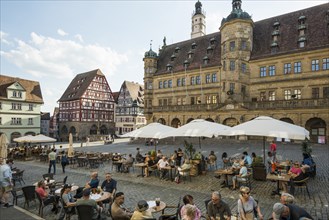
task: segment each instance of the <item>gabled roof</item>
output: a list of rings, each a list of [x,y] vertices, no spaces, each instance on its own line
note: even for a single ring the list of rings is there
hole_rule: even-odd
[[[186,70],[199,69],[201,65],[201,67],[206,67],[215,66],[220,64],[221,51],[220,46],[221,39],[220,38],[220,32],[213,33],[203,36],[174,44],[165,46],[159,54],[158,64],[158,68],[156,74],[171,73],[171,71],[167,71],[167,65],[170,64],[172,65],[172,72],[184,71],[184,61],[188,60],[190,64]],[[207,56],[209,59],[208,64],[203,64],[203,59]],[[213,51],[207,54],[207,49],[212,47]],[[193,53],[191,59],[188,59],[188,54],[189,52]],[[175,61],[171,61],[171,56],[173,55],[177,57],[173,60]],[[192,48],[192,44],[196,45],[194,50]],[[212,39],[213,41],[213,45],[209,44]],[[174,51],[179,48],[179,53]]]
[[[125,86],[127,90],[128,90],[131,97],[133,101],[137,100],[138,106],[143,106],[144,104],[144,86],[136,82],[124,81],[121,88]],[[121,89],[120,90],[121,92]]]
[[[91,83],[95,76],[97,75],[105,77],[103,73],[98,69],[94,70],[76,75],[76,76],[71,82],[61,97],[58,101],[62,102],[63,101],[67,101],[80,99],[80,98],[85,92],[88,87]]]
[[[255,23],[253,34],[254,35],[253,46],[253,50],[251,55],[251,59],[256,59],[283,54],[294,53],[300,51],[305,51],[329,47],[329,31],[328,27],[329,23],[329,3],[328,3],[281,15],[256,22]],[[303,49],[298,47],[298,41],[299,37],[298,28],[298,20],[301,16],[305,16],[306,32],[306,45]],[[272,33],[274,29],[273,24],[279,21],[278,52],[271,54]]]
[[[17,82],[25,89],[26,93],[26,102],[30,102],[44,104],[43,99],[39,82],[23,79],[17,77],[13,77],[2,75],[0,75],[0,99],[7,99],[7,88],[13,84]]]

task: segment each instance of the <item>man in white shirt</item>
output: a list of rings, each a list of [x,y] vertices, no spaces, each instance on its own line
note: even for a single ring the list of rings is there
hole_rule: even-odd
[[[162,158],[162,159],[159,160],[157,164],[158,164],[158,168],[160,171],[160,179],[164,179],[164,178],[166,175],[168,171],[167,169],[163,169],[167,166],[169,166],[169,164],[167,159],[164,155]]]
[[[7,164],[3,164],[4,161],[3,158],[0,158],[0,188],[1,186],[0,193],[1,203],[3,203],[5,208],[8,208],[14,205],[9,204],[9,193],[12,189],[13,188],[12,177],[12,172],[10,167],[13,163],[13,161],[8,159]]]

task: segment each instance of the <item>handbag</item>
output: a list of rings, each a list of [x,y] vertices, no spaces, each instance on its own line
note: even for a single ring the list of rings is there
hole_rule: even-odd
[[[257,219],[258,215],[257,210],[257,206],[255,207],[253,207],[253,212],[250,212],[246,213],[244,208],[242,200],[240,198],[242,208],[247,220],[252,220]],[[255,200],[257,204],[259,203],[257,202],[259,201]]]

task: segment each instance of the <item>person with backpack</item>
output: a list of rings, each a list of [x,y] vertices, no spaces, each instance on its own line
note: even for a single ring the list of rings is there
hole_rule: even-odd
[[[66,165],[70,164],[69,163],[68,157],[67,156],[64,150],[63,152],[62,150],[61,155],[62,153],[61,157],[61,161],[62,169],[63,173],[65,173],[65,169]]]

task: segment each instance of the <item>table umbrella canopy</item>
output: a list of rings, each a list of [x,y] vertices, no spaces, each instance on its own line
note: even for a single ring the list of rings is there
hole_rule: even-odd
[[[163,124],[154,122],[155,123],[151,123],[143,127],[130,132],[120,136],[121,137],[141,138],[151,138],[158,139],[162,137],[162,135],[170,131],[174,131],[177,129],[172,127],[164,125]]]
[[[259,136],[263,136],[263,159],[265,163],[265,137],[281,138],[298,140],[302,140],[309,139],[309,131],[302,127],[282,121],[266,116],[260,116],[252,120],[233,127],[229,133],[229,135],[236,135]]]
[[[74,152],[73,145],[73,137],[72,133],[69,133],[69,143],[68,156],[73,156]]]
[[[41,134],[34,136],[30,135],[24,136],[17,138],[14,139],[15,142],[26,143],[41,143],[52,142],[56,142],[56,139],[46,136],[42,134]]]
[[[9,143],[7,138],[5,134],[1,134],[0,137],[0,157],[5,158],[7,158],[7,148]]]
[[[252,120],[233,127],[229,133],[231,136],[237,135],[260,136],[280,138],[299,140],[309,139],[309,131],[302,127],[282,121],[266,116],[260,116]]]
[[[164,134],[161,138],[172,137],[206,137],[210,138],[214,136],[226,135],[230,131],[231,127],[217,123],[213,122],[210,122],[203,119],[196,119],[180,127],[173,131]]]

